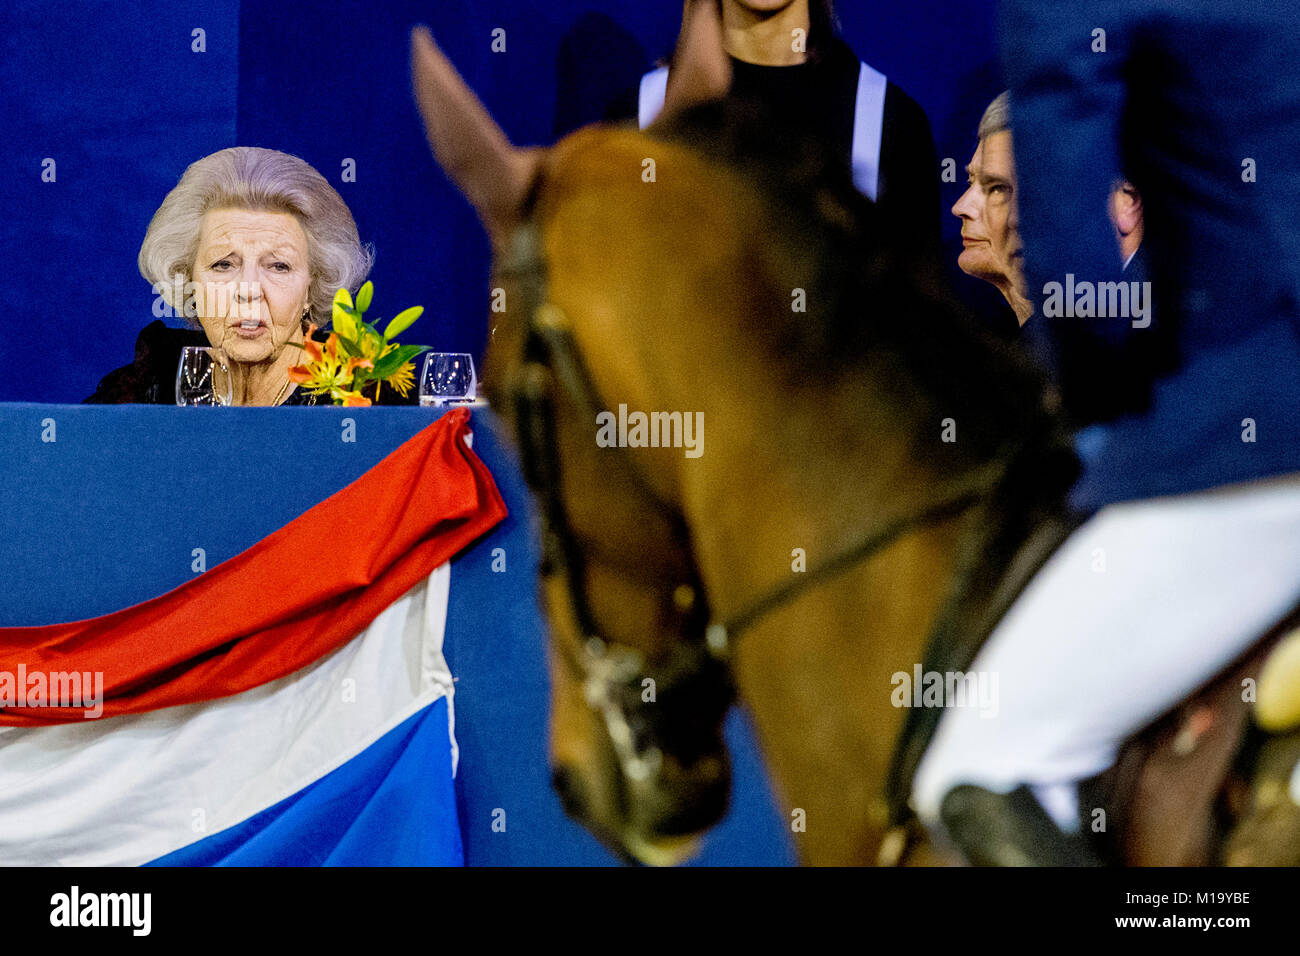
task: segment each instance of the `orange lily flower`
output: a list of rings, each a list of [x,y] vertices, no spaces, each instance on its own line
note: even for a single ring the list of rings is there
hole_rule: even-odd
[[[359,392],[346,390],[336,388],[331,390],[331,396],[335,399],[341,400],[344,406],[372,406],[371,400],[363,395]]]
[[[318,327],[314,322],[311,322],[303,342],[304,349],[311,358],[317,362],[321,361],[323,356],[320,346],[313,338],[314,333],[317,331]]]
[[[311,360],[289,368],[288,375],[291,380],[308,388],[318,394],[328,391],[333,398],[348,405],[370,405],[371,401],[349,387],[353,384],[353,373],[358,368],[374,368],[371,359],[354,356],[349,357],[345,363],[340,360],[337,335],[331,333],[323,348],[309,337],[316,327],[312,324],[303,347]]]

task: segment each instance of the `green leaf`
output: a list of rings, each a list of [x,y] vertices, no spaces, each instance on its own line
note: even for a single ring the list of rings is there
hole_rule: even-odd
[[[416,345],[403,345],[393,350],[376,363],[374,369],[370,371],[372,377],[378,379],[384,379],[396,372],[400,367],[421,353],[428,350],[430,346]]]
[[[403,311],[393,318],[384,332],[384,338],[389,342],[410,327],[422,314],[424,310],[422,306],[414,306]]]
[[[369,307],[371,303],[373,292],[373,286],[370,281],[366,281],[359,290],[355,302],[357,313],[364,313]]]
[[[358,344],[345,336],[336,332],[337,341],[347,356],[352,357],[360,357],[363,355]]]

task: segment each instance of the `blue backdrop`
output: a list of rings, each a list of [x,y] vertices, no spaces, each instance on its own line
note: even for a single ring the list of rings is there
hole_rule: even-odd
[[[414,303],[427,307],[415,338],[446,350],[481,351],[486,334],[488,245],[472,213],[432,162],[410,95],[407,30],[425,21],[514,141],[549,144],[559,131],[600,116],[606,103],[670,50],[680,22],[680,0],[628,4],[619,0],[560,0],[542,5],[513,0],[139,0],[131,5],[101,0],[7,0],[0,12],[0,111],[8,139],[0,185],[7,288],[0,328],[0,401],[80,402],[106,372],[130,361],[136,335],[153,317],[153,292],[137,271],[136,256],[151,215],[190,162],[227,146],[256,144],[304,157],[333,183],[353,211],[363,240],[376,245],[374,313],[384,317]],[[929,114],[940,157],[956,160],[958,182],[942,185],[945,249],[950,264],[958,253],[957,220],[946,211],[961,193],[979,112],[1000,88],[993,0],[841,0],[836,10],[849,45],[916,98]],[[959,292],[983,312],[1001,307],[992,289],[954,273]],[[506,30],[506,52],[491,52],[492,30]],[[344,162],[355,160],[356,182],[342,181]]]

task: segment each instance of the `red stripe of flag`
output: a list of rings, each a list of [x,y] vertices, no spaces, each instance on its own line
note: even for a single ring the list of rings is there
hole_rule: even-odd
[[[458,408],[421,431],[352,483],[237,556],[157,598],[95,619],[47,626],[0,628],[0,669],[16,675],[20,662],[31,672],[103,672],[105,717],[128,714],[233,695],[289,674],[347,643],[416,583],[500,522],[507,511],[488,469],[465,444],[470,411]],[[33,726],[85,719],[82,707],[46,707],[0,709],[0,725]]]

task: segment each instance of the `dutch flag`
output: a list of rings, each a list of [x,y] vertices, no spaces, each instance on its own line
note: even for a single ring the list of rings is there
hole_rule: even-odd
[[[459,865],[463,859],[453,784],[456,763],[451,674],[441,652],[450,585],[450,559],[503,520],[506,508],[486,467],[469,448],[469,412],[452,411],[414,436],[354,482],[243,552],[157,598],[87,621],[0,629],[0,865]],[[315,555],[305,575],[303,555]]]

